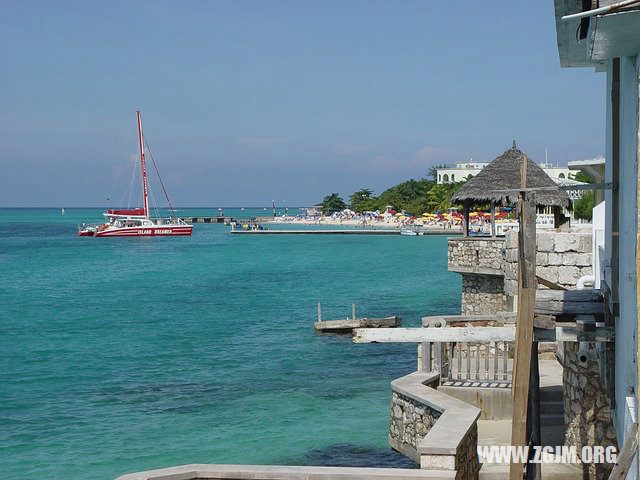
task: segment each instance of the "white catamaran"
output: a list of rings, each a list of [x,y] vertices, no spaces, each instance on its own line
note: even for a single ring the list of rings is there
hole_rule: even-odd
[[[83,224],[79,227],[78,236],[87,236],[104,237],[111,236],[186,236],[191,235],[193,226],[176,217],[159,174],[156,169],[161,185],[173,214],[170,218],[150,218],[149,211],[146,168],[142,127],[140,111],[137,111],[138,134],[142,175],[142,185],[144,205],[142,208],[128,209],[111,209],[104,213],[106,220],[105,224],[93,225],[87,225]]]

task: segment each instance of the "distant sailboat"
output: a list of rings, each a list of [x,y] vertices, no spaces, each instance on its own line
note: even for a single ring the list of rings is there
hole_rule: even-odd
[[[64,214],[66,213],[64,208],[61,209],[61,214],[65,215]]]
[[[166,198],[173,215],[169,218],[151,218],[149,206],[143,132],[140,112],[137,111],[137,120],[142,178],[143,208],[125,209],[110,209],[102,215],[107,219],[106,223],[99,225],[80,225],[78,236],[92,236],[99,237],[116,236],[120,237],[129,236],[185,236],[192,235],[192,225],[188,224],[181,219],[176,217],[159,174],[156,170]]]

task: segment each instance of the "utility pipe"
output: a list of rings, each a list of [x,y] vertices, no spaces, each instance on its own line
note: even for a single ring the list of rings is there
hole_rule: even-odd
[[[561,19],[563,21],[567,21],[575,19],[579,19],[605,13],[623,8],[631,5],[640,3],[640,0],[625,0],[618,3],[609,5],[609,6],[597,8],[595,9],[577,13],[563,16]]]

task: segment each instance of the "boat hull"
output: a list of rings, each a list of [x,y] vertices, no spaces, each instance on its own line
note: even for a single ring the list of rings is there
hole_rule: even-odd
[[[150,226],[138,227],[108,228],[97,232],[93,235],[99,237],[137,237],[160,236],[188,236],[192,235],[192,225],[180,225],[172,226],[165,225],[149,227]]]

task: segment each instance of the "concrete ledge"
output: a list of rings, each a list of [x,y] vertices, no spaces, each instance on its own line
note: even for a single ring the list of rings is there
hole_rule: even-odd
[[[392,389],[398,393],[443,413],[420,443],[417,450],[421,454],[441,454],[454,455],[466,435],[475,424],[481,413],[480,409],[451,396],[425,385],[434,382],[434,376],[438,377],[439,373],[430,373],[416,372],[392,381]]]
[[[458,273],[478,274],[487,275],[499,276],[501,277],[505,275],[502,269],[497,269],[481,267],[471,267],[456,265],[448,265],[448,271]]]
[[[192,464],[124,475],[115,480],[194,480],[198,479],[217,480],[370,480],[455,479],[455,471],[370,468],[341,467],[242,465],[205,464]]]

